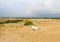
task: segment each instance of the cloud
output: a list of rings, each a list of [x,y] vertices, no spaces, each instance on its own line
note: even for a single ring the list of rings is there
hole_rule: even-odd
[[[32,16],[37,15],[37,16],[41,14],[56,14],[60,13],[60,7],[59,3],[60,5],[60,0],[0,0],[0,15],[3,16]]]

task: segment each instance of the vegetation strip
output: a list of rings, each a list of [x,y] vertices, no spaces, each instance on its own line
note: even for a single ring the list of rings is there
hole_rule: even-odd
[[[0,24],[12,23],[16,23],[24,21],[22,20],[8,20],[6,21],[1,21]]]

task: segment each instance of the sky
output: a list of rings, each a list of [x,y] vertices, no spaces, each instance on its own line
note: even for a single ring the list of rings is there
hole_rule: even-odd
[[[35,17],[33,16],[38,17],[43,16],[41,17],[45,16],[49,16],[47,17],[52,16],[59,16],[60,18],[60,0],[0,0],[0,16],[2,17],[6,16],[4,17],[8,16],[6,17]]]

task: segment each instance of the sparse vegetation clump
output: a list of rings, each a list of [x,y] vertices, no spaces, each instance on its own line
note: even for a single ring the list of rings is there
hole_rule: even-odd
[[[3,22],[5,21],[1,21],[0,24],[12,23],[16,23],[24,21],[22,20],[6,20],[8,21]]]
[[[4,24],[6,22],[4,21],[0,21],[0,24]]]
[[[6,21],[6,23],[17,23],[22,21],[24,20],[10,20]]]
[[[32,25],[34,24],[30,21],[25,21],[24,25],[26,26],[28,25]]]
[[[5,26],[6,25],[0,24],[0,28]]]

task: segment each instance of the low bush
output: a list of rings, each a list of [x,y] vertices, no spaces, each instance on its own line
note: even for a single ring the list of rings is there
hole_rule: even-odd
[[[4,24],[6,22],[0,21],[0,24]]]
[[[28,25],[32,25],[34,24],[30,21],[25,21],[24,25],[26,26]]]

